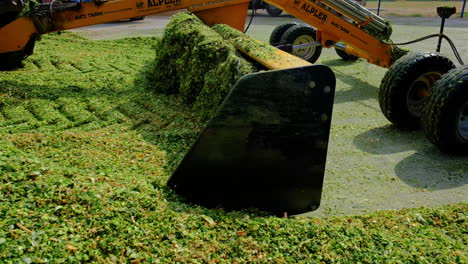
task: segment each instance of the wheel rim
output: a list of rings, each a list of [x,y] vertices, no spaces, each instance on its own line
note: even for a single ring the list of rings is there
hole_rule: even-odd
[[[315,46],[308,46],[310,47],[306,47],[293,50],[293,55],[294,55],[301,58],[305,60],[309,59],[314,55],[316,48]],[[314,38],[308,35],[302,35],[295,39],[293,43],[293,45],[307,44],[310,43],[315,42]]]
[[[407,93],[407,107],[409,111],[413,116],[417,117],[421,117],[421,115],[424,105],[434,84],[443,74],[439,72],[428,72],[418,77],[413,83]]]
[[[468,101],[463,105],[461,107],[458,115],[457,126],[458,132],[461,137],[465,140],[468,140]]]

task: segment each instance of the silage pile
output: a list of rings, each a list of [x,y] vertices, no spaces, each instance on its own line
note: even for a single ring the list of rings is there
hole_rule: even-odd
[[[184,13],[177,13],[166,27],[163,37],[156,49],[156,58],[150,69],[150,82],[153,88],[158,92],[173,94],[179,93],[185,102],[193,105],[193,109],[202,119],[208,119],[213,113],[239,78],[248,73],[254,72],[255,68],[238,54],[233,45],[226,41],[217,33],[192,14]]]

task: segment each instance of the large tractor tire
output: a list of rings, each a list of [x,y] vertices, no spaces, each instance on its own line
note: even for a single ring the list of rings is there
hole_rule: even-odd
[[[145,16],[138,16],[140,17],[135,17],[130,19],[130,21],[140,21],[145,19]]]
[[[343,60],[348,61],[357,61],[355,60],[359,59],[359,57],[352,55],[351,55],[347,53],[343,50],[335,48],[335,50],[338,56],[342,58]]]
[[[427,138],[443,152],[450,153],[464,154],[468,153],[468,65],[463,65],[451,70],[447,73],[436,83],[431,92],[430,98],[426,104],[424,110],[424,114],[422,120],[422,125]]]
[[[19,68],[23,66],[22,62],[26,58],[33,53],[34,48],[37,37],[38,36],[33,36],[26,45],[24,49],[17,51],[4,53],[0,53],[0,71],[4,71],[13,70],[17,68]]]
[[[285,22],[275,27],[270,36],[269,43],[271,45],[276,45],[280,43],[281,41],[281,39],[285,32],[290,28],[299,24],[296,22]]]
[[[2,27],[6,25],[17,18],[25,7],[26,5],[26,1],[20,0],[0,0],[0,27]]]
[[[316,30],[312,27],[305,25],[299,24],[289,28],[283,35],[280,42],[284,44],[288,44],[297,45],[311,43],[316,42]],[[322,50],[322,46],[310,46],[306,47],[297,49],[293,49],[292,54],[305,60],[313,64],[320,56]]]
[[[23,52],[25,51],[22,50],[14,52],[2,53],[0,55],[0,71],[4,71],[13,70],[22,67],[22,62],[28,55]]]
[[[280,9],[274,6],[267,3],[264,3],[265,8],[267,12],[270,16],[275,17],[279,16],[283,11]]]
[[[451,60],[440,54],[435,52],[420,52],[416,53],[411,53],[404,56],[397,60],[389,69],[385,75],[381,83],[379,93],[379,102],[381,110],[385,117],[397,127],[410,130],[418,129],[420,126],[420,120],[425,102],[427,101],[429,93],[436,81],[440,79],[442,75],[446,73],[451,69],[455,67]]]
[[[8,70],[12,70],[22,66],[22,61],[27,57],[32,54],[37,36],[33,36],[30,40],[26,45],[24,49],[17,51],[4,53],[0,53],[0,71]],[[28,1],[24,0],[0,0],[0,27],[4,26],[15,20],[27,6]]]

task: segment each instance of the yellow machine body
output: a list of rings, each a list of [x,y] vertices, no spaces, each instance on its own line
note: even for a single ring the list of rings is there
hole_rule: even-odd
[[[43,17],[26,16],[20,17],[0,29],[0,35],[2,39],[0,43],[0,54],[22,50],[26,47],[29,41],[37,35],[125,19],[178,10],[186,9],[194,13],[208,25],[217,23],[226,24],[238,30],[243,31],[247,14],[249,0],[241,0],[210,1],[206,0],[115,0],[86,2],[77,4],[71,3],[61,11],[54,11],[51,7],[50,19]],[[387,68],[391,66],[391,46],[361,29],[371,22],[372,18],[358,24],[345,14],[334,12],[335,5],[327,1],[318,0],[314,1],[308,0],[265,0],[269,3],[283,10],[317,29],[317,40],[325,47],[332,47],[338,42],[346,44],[345,51],[349,54],[364,58],[369,62]],[[48,9],[49,4],[43,6]]]

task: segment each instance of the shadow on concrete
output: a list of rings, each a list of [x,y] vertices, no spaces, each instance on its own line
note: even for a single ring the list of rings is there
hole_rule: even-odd
[[[460,156],[455,156],[442,153],[425,138],[423,132],[419,131],[402,131],[391,125],[381,127],[369,130],[355,137],[353,144],[363,151],[375,155],[390,155],[409,151],[416,152],[401,160],[395,167],[395,174],[404,182],[414,187],[422,189],[437,190],[448,189],[468,184],[468,155]]]
[[[352,88],[345,90],[337,90],[335,94],[335,103],[340,103],[361,101],[374,98],[377,99],[378,97],[378,88],[361,79],[355,77],[347,73],[340,71],[339,67],[344,66],[349,66],[356,62],[345,61],[341,59],[332,59],[334,60],[323,61],[322,63],[332,69],[337,79],[338,80],[346,84]],[[380,111],[379,109],[375,109],[373,110]]]

